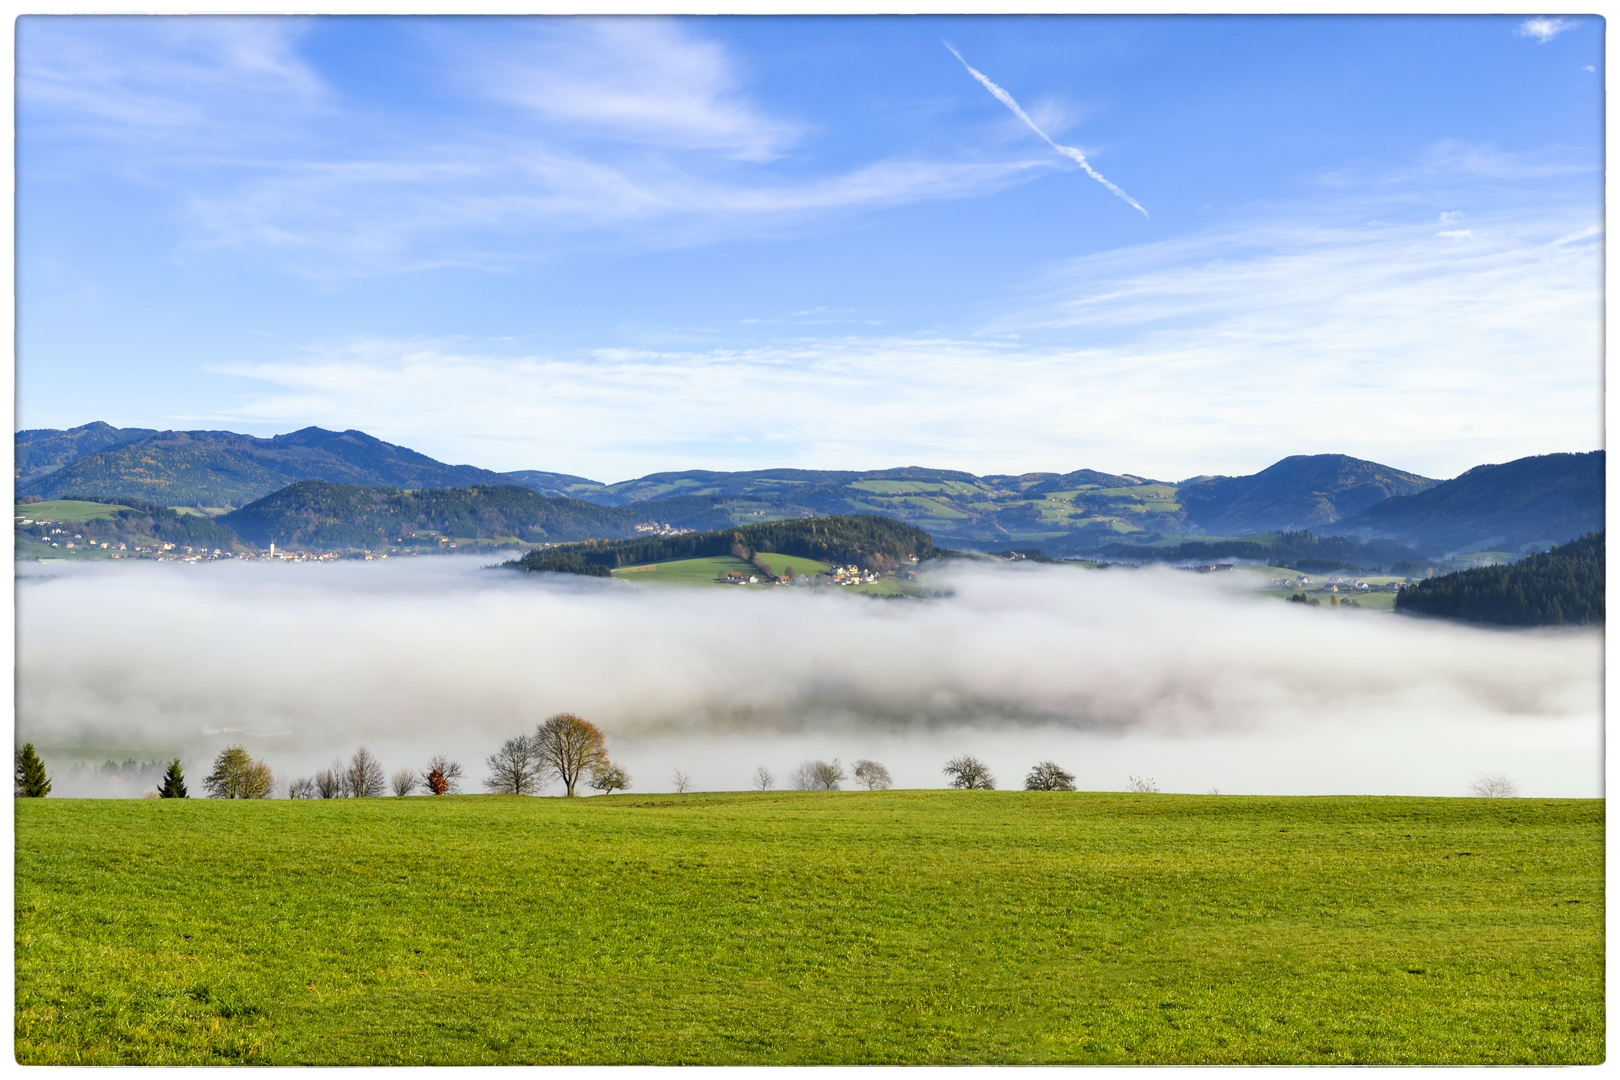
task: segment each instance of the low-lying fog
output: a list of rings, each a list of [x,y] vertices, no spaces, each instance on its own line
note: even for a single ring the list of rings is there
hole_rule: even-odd
[[[552,712],[572,710],[601,725],[638,791],[670,791],[677,768],[700,790],[743,790],[759,764],[784,777],[805,758],[873,758],[887,765],[897,787],[943,787],[942,762],[964,751],[985,759],[1003,787],[1018,787],[1034,762],[1051,758],[1074,773],[1082,790],[1125,790],[1131,775],[1154,779],[1165,792],[1466,794],[1471,777],[1505,773],[1529,796],[1602,795],[1602,634],[1482,630],[1363,611],[1292,605],[1243,593],[1231,576],[1021,565],[945,565],[923,576],[950,596],[928,600],[878,600],[820,590],[673,587],[485,569],[489,559],[437,557],[365,563],[23,564],[18,567],[18,738],[42,746],[59,794],[137,794],[139,787],[68,772],[74,760],[183,758],[194,795],[217,750],[238,741],[274,768],[279,788],[366,744],[390,773],[445,750],[462,761],[476,791],[489,752]]]

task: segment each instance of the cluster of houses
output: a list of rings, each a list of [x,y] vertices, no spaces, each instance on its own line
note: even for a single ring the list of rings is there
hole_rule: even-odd
[[[635,532],[660,536],[676,536],[695,531],[691,529],[679,528],[665,523],[647,522],[634,525]]]

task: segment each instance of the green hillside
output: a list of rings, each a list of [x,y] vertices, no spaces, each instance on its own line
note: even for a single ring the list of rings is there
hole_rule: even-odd
[[[933,790],[610,796],[580,799],[477,796],[274,801],[17,799],[15,818],[15,1054],[19,1063],[219,1065],[686,1064],[1590,1064],[1605,1060],[1604,802],[1600,799],[1296,798]]]
[[[1429,579],[1404,589],[1396,597],[1396,611],[1482,623],[1518,626],[1589,625],[1605,622],[1605,533],[1596,531],[1545,553],[1531,555],[1514,564],[1467,569]]]
[[[764,523],[732,529],[604,542],[591,541],[557,548],[533,551],[511,564],[525,571],[580,573],[582,565],[610,569],[628,566],[731,555],[747,560],[756,551],[795,555],[827,563],[852,564],[888,571],[907,564],[913,558],[924,561],[934,553],[933,543],[927,533],[884,517],[868,515],[841,515]]]
[[[411,491],[306,480],[291,485],[218,519],[261,547],[272,542],[283,548],[314,549],[372,548],[386,546],[437,548],[442,538],[513,538],[528,543],[573,541],[589,537],[610,538],[634,536],[640,510],[601,507],[567,498],[545,498],[525,488],[513,486],[429,489]]]

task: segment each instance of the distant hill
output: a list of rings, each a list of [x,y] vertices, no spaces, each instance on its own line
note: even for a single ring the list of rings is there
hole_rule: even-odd
[[[260,547],[273,542],[283,548],[331,550],[402,545],[436,547],[440,538],[513,538],[530,543],[555,543],[585,539],[632,537],[642,516],[639,510],[601,507],[569,498],[548,498],[518,486],[486,486],[408,491],[309,480],[297,482],[216,520]]]
[[[1537,626],[1602,624],[1605,620],[1605,533],[1595,531],[1545,553],[1531,555],[1512,565],[1469,569],[1436,577],[1406,588],[1396,595],[1396,611],[1498,625]]]
[[[935,552],[932,540],[925,532],[877,515],[842,515],[829,517],[771,522],[731,529],[611,542],[591,542],[533,551],[511,564],[526,571],[599,574],[603,569],[731,554],[749,557],[756,551],[802,556],[836,564],[852,563],[884,571],[907,563],[912,556],[924,561]]]
[[[1177,493],[1190,521],[1213,535],[1240,536],[1286,530],[1318,529],[1391,497],[1417,493],[1435,485],[1438,481],[1346,455],[1326,454],[1289,456],[1258,473],[1239,477],[1210,476],[1194,478],[1180,483]]]
[[[1435,555],[1467,549],[1517,551],[1531,545],[1543,546],[1563,542],[1605,526],[1605,462],[1603,450],[1580,454],[1553,454],[1529,457],[1498,465],[1482,465],[1419,494],[1394,497],[1338,522],[1336,530],[1348,535],[1396,539]]]
[[[35,429],[18,432],[15,437],[15,482],[20,487],[60,469],[74,461],[99,451],[157,434],[156,429],[134,428],[120,429],[106,423],[98,421],[70,429]]]
[[[509,484],[509,480],[497,473],[468,466],[452,466],[357,431],[334,432],[312,427],[268,438],[214,431],[168,431],[149,433],[87,453],[58,468],[18,482],[17,493],[47,498],[132,496],[167,505],[239,506],[305,478],[360,485],[417,488]],[[30,445],[65,446],[66,439],[33,438]],[[103,439],[121,431],[111,428],[94,436]],[[82,435],[77,444],[91,445]]]

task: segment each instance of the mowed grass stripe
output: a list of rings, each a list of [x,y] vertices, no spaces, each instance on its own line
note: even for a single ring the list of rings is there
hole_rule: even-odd
[[[301,802],[17,800],[17,1057],[24,1062],[189,1063],[1499,1062],[1591,1063],[1603,1060],[1602,801],[1326,798],[910,791],[523,799],[482,796]]]

